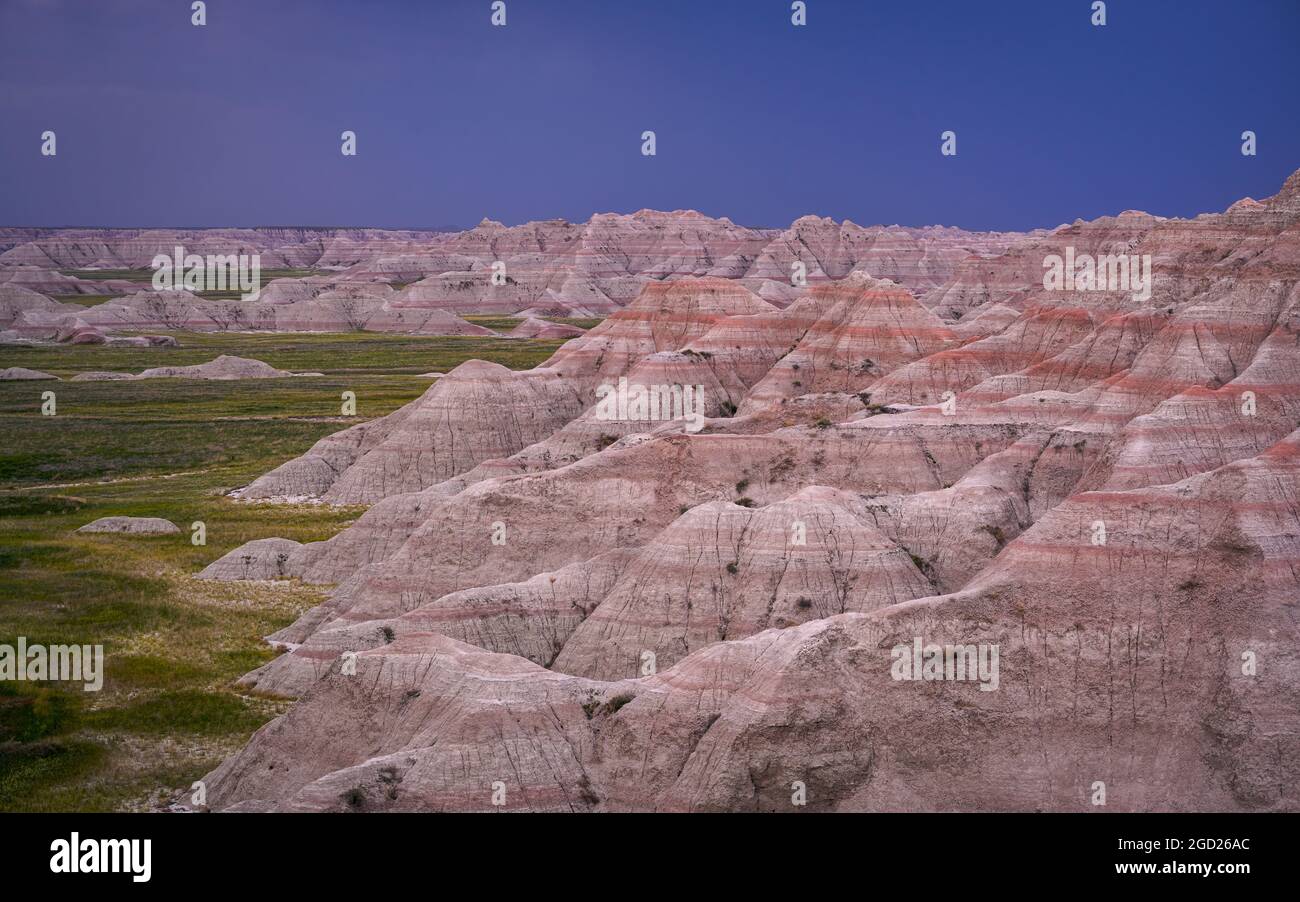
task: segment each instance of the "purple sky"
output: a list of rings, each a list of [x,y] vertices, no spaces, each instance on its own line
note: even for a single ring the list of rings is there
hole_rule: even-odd
[[[1222,209],[1241,196],[1267,196],[1300,164],[1300,1],[1288,0],[1111,0],[1105,28],[1089,24],[1091,0],[808,0],[808,26],[791,26],[789,0],[507,0],[508,26],[490,25],[490,0],[208,0],[206,28],[190,25],[190,0],[0,0],[0,225],[195,226],[265,225],[470,226],[485,216],[511,223],[557,217],[581,221],[594,212],[689,208],[751,225],[782,226],[806,212],[871,223],[1023,229],[1139,208],[1170,216]],[[357,131],[359,155],[341,156],[339,134]],[[958,156],[939,154],[941,131],[957,132]],[[56,131],[58,156],[40,156],[40,134]],[[1240,133],[1258,133],[1258,156],[1242,157]],[[640,134],[656,130],[658,155],[642,157]]]

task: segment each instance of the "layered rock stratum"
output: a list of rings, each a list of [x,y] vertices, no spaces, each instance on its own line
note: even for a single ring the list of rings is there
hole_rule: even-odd
[[[1128,212],[970,251],[942,273],[944,254],[907,257],[908,239],[809,217],[762,242],[732,224],[708,228],[708,270],[648,214],[632,217],[646,247],[638,269],[672,247],[671,279],[620,283],[624,262],[592,251],[583,235],[620,226],[616,219],[520,231],[489,223],[446,242],[447,253],[572,251],[610,290],[550,286],[609,317],[530,372],[466,362],[398,412],[333,435],[243,490],[245,496],[368,505],[365,514],[328,541],[303,545],[262,540],[214,562],[205,578],[295,578],[332,587],[328,600],[270,638],[287,651],[241,680],[245,687],[298,700],[205,779],[210,807],[223,810],[484,811],[1091,810],[1103,783],[1107,810],[1300,810],[1300,667],[1296,607],[1300,594],[1300,172],[1273,197],[1185,220]],[[1049,290],[1043,263],[1065,253],[1151,255],[1151,290]],[[701,406],[652,417],[646,409],[599,403],[630,385],[698,388]],[[794,297],[770,290],[792,259],[817,259],[816,279]]]
[[[809,286],[862,269],[922,292],[937,288],[969,257],[996,254],[1031,236],[1012,232],[969,232],[953,228],[868,227],[816,217],[803,217],[786,230],[748,228],[688,210],[666,212],[643,210],[633,214],[598,214],[583,224],[554,219],[508,227],[490,219],[462,232],[387,231],[371,229],[11,230],[0,246],[0,325],[28,337],[49,337],[72,328],[101,331],[374,331],[450,335],[491,335],[492,331],[462,319],[465,314],[511,314],[524,319],[510,334],[517,337],[566,338],[576,334],[573,327],[543,321],[542,317],[605,316],[626,306],[652,283],[699,277],[733,280],[778,307],[788,306]],[[189,290],[154,291],[147,283],[84,277],[96,271],[143,270],[159,255],[172,259],[180,248],[183,256],[258,258],[261,270],[305,270],[311,273],[271,279],[254,299],[206,298]],[[91,294],[115,296],[91,307],[50,303],[51,298]],[[22,292],[20,304],[6,299],[6,292]]]

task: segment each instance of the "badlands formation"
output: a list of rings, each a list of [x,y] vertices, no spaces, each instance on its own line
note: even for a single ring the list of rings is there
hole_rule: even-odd
[[[72,377],[72,381],[124,381],[160,378],[170,378],[223,381],[228,380],[280,378],[296,375],[290,372],[277,369],[261,361],[229,355],[221,355],[203,364],[149,368],[138,374],[107,371],[84,372]]]
[[[635,215],[647,247],[610,253],[601,239],[628,217],[507,229],[492,223],[443,241],[437,253],[468,275],[503,249],[538,262],[500,295],[500,312],[609,314],[604,322],[525,373],[471,360],[394,414],[339,432],[241,490],[242,497],[368,505],[366,513],[331,540],[310,545],[265,538],[230,553],[202,572],[204,579],[297,579],[334,586],[328,601],[270,638],[286,652],[242,679],[246,687],[299,700],[205,779],[211,809],[294,811],[716,811],[871,810],[1090,810],[1102,782],[1108,810],[1300,810],[1300,673],[1296,610],[1300,584],[1300,172],[1273,197],[1185,220],[1131,212],[950,253],[943,231],[870,231],[810,218],[773,237],[702,217],[691,241],[652,241],[657,214]],[[1045,290],[1043,260],[1066,253],[1151,255],[1150,298],[1125,290]],[[597,415],[597,389],[619,382],[702,387],[704,428],[692,432],[683,419],[612,419]],[[415,279],[402,295],[446,305],[455,280],[431,274],[428,247],[362,265],[377,277]],[[898,668],[917,644],[992,649],[993,672],[946,680],[943,667]],[[788,283],[793,259],[817,276],[806,289]]]
[[[509,227],[487,219],[471,230],[450,233],[361,230],[252,229],[212,230],[0,230],[0,341],[22,339],[105,341],[116,331],[373,331],[449,335],[491,335],[491,330],[467,322],[461,314],[515,314],[526,319],[511,336],[564,339],[572,332],[539,319],[548,316],[600,317],[627,306],[648,284],[686,277],[716,277],[735,280],[779,307],[788,305],[798,292],[791,288],[792,265],[798,260],[809,283],[841,278],[857,268],[900,282],[917,293],[937,288],[971,255],[1001,253],[1024,236],[1017,233],[975,233],[953,228],[864,227],[809,215],[784,230],[747,228],[691,211],[643,211],[631,215],[601,214],[582,224],[556,220]],[[271,279],[253,301],[212,299],[184,290],[153,290],[151,283],[78,278],[63,270],[147,270],[156,255],[172,257],[177,247],[198,256],[258,255],[261,269],[312,270],[312,276]],[[89,307],[55,300],[64,296],[114,294],[111,300]]]
[[[77,533],[119,533],[135,535],[168,535],[180,533],[180,528],[170,521],[162,518],[119,516],[100,518],[79,528]]]

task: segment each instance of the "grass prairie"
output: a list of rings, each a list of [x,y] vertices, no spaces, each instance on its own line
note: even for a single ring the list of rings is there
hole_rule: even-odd
[[[85,693],[80,684],[0,682],[0,811],[93,811],[149,809],[185,790],[288,704],[236,691],[232,680],[274,656],[261,639],[325,598],[323,589],[291,581],[280,583],[210,583],[192,578],[203,566],[246,541],[275,535],[312,542],[335,534],[362,513],[360,508],[238,503],[225,495],[348,424],[386,414],[423,393],[433,382],[418,373],[447,370],[475,356],[521,369],[543,362],[561,342],[355,334],[180,334],[177,349],[62,346],[2,349],[0,367],[27,366],[65,377],[87,370],[128,370],[203,362],[223,353],[253,357],[284,369],[321,372],[319,377],[210,382],[167,378],[124,382],[0,382],[0,644],[102,644],[106,655],[103,691]],[[108,515],[164,516],[183,530],[171,536],[78,535],[78,526]],[[356,392],[358,417],[340,417],[340,393]],[[41,392],[56,391],[57,415],[41,416]],[[191,524],[205,524],[206,545],[191,544]]]
[[[461,317],[467,321],[502,333],[507,332],[523,323],[525,318],[515,315],[491,314],[468,314]],[[590,329],[604,320],[599,317],[540,317],[546,321],[563,324],[573,325],[583,329]]]

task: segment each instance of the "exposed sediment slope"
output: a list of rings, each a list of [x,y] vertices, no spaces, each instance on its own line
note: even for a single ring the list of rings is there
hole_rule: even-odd
[[[789,303],[772,303],[728,273],[658,283],[533,372],[455,371],[399,414],[337,434],[282,470],[311,470],[302,493],[371,503],[356,523],[326,542],[274,550],[278,572],[335,587],[328,600],[273,637],[294,648],[244,679],[247,686],[300,699],[207,778],[213,808],[240,810],[492,810],[495,783],[511,810],[789,810],[796,782],[813,810],[1090,810],[1095,782],[1105,782],[1108,810],[1300,810],[1300,666],[1295,608],[1300,582],[1300,172],[1274,197],[1184,221],[1131,212],[1034,236],[926,285],[884,280],[846,229],[803,219],[783,240],[815,254],[827,278]],[[1045,290],[1044,258],[1069,251],[1151,254],[1151,292]],[[683,417],[599,419],[596,391],[617,380],[700,384],[710,399],[698,430]],[[541,384],[565,399],[502,442],[483,438],[519,419]],[[769,248],[742,265],[748,246],[731,232],[730,267],[760,276],[790,261]],[[961,671],[910,666],[930,646],[970,647]],[[248,570],[264,574],[263,557],[248,551]],[[414,420],[427,406],[437,426]]]

